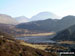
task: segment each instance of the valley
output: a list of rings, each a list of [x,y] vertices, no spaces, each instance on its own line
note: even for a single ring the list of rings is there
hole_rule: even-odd
[[[4,53],[5,50],[7,56],[8,56],[8,52],[11,50],[10,56],[11,55],[13,56],[12,52],[13,53],[15,54],[13,55],[22,55],[22,56],[24,55],[29,56],[27,55],[31,56],[29,55],[34,56],[41,56],[39,55],[46,56],[51,56],[49,55],[54,56],[59,56],[57,55],[61,53],[59,52],[75,52],[75,34],[74,36],[75,32],[75,16],[67,16],[63,17],[61,20],[55,19],[51,19],[49,18],[45,20],[41,20],[28,22],[22,23],[20,21],[16,24],[17,23],[13,24],[9,23],[2,22],[4,23],[0,23],[0,32],[1,36],[0,34],[1,41],[0,39],[1,43],[1,49],[0,51]],[[7,15],[6,16],[2,15],[4,16],[1,15],[2,18],[6,17]],[[9,51],[6,51],[6,49],[7,47]],[[7,19],[10,18],[11,18],[9,15]],[[18,48],[19,49],[14,49],[14,47]],[[3,56],[3,55],[4,54],[0,55]],[[7,45],[8,47],[5,46]],[[30,51],[33,50],[32,52]]]
[[[0,56],[75,56],[75,5],[74,7],[75,3],[75,0],[0,0]]]

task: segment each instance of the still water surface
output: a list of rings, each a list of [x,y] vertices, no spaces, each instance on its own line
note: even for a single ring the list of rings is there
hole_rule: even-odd
[[[18,37],[15,39],[23,40],[30,43],[55,43],[55,41],[50,40],[50,37]]]

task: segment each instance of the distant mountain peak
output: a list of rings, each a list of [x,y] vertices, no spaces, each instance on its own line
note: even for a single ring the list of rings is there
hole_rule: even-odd
[[[26,18],[28,17],[23,16],[19,16],[19,18]]]
[[[58,19],[60,17],[54,14],[55,13],[47,12],[41,12],[33,16],[32,17],[30,20],[31,21],[44,20],[50,18],[54,19]]]
[[[16,17],[16,20],[20,23],[24,23],[29,21],[29,18],[28,18],[24,16],[19,16],[21,17]]]

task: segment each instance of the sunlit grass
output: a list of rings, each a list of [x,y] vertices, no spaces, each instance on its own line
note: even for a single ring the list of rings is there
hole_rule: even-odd
[[[57,43],[66,44],[75,44],[75,41],[61,41]]]
[[[25,34],[17,35],[17,37],[22,36],[48,36],[56,34],[55,32],[50,32],[46,33],[42,33],[32,34]]]

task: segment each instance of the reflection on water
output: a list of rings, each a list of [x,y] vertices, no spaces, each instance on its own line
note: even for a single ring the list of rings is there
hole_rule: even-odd
[[[50,40],[50,37],[18,37],[15,39],[23,40],[30,43],[55,43],[55,41]]]

